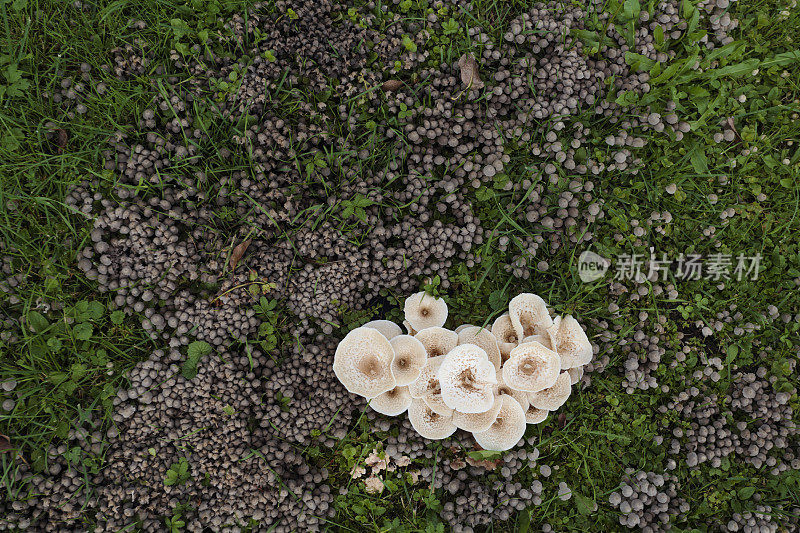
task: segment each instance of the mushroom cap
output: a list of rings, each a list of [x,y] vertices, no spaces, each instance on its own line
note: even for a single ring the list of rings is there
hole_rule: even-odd
[[[451,418],[455,410],[446,405],[442,397],[441,390],[427,395],[422,398],[428,407],[437,414]]]
[[[482,432],[474,432],[473,436],[478,444],[486,450],[505,451],[516,445],[524,435],[526,428],[526,420],[525,413],[517,401],[509,395],[501,395],[502,405],[495,420],[487,430]]]
[[[401,414],[407,410],[413,400],[408,391],[408,387],[402,386],[398,386],[370,400],[369,405],[372,409],[379,413],[390,416],[396,416]]]
[[[448,437],[455,432],[457,428],[452,422],[451,417],[439,415],[430,409],[422,399],[414,399],[408,409],[408,417],[413,427],[422,437],[433,440],[440,440]]]
[[[571,390],[570,375],[566,372],[561,372],[555,383],[549,388],[536,392],[529,393],[528,397],[531,405],[536,408],[550,411],[554,411],[561,407],[570,396]]]
[[[584,366],[576,367],[567,369],[568,374],[569,372],[571,385],[577,384],[582,378],[584,374]]]
[[[517,346],[511,352],[510,357],[503,367],[503,379],[506,385],[514,389],[529,392],[535,392],[552,386],[558,377],[561,368],[560,359],[557,353],[546,348],[536,341]]]
[[[495,366],[495,369],[500,369],[502,363],[500,351],[496,338],[488,329],[476,326],[471,326],[463,327],[463,328],[458,334],[458,345],[470,344],[475,345],[483,349],[486,353],[490,362]]]
[[[415,336],[424,346],[429,357],[436,357],[445,355],[458,345],[458,334],[451,330],[440,327],[431,327],[425,329],[419,330]]]
[[[523,410],[527,410],[529,406],[528,393],[524,391],[517,390],[510,387],[503,381],[502,369],[496,372],[497,379],[497,383],[494,387],[493,391],[495,396],[506,395],[511,395],[521,406]]]
[[[349,392],[368,398],[373,398],[395,387],[395,380],[392,374],[391,367],[394,351],[389,341],[376,329],[360,327],[353,330],[347,334],[337,346],[334,357],[333,369],[336,376]]]
[[[431,327],[442,327],[446,321],[448,314],[448,309],[444,299],[431,296],[424,292],[419,292],[408,297],[405,301],[404,308],[405,320],[408,321],[412,328],[418,331]]]
[[[501,358],[503,362],[508,358],[511,350],[519,344],[519,339],[508,314],[505,314],[498,317],[493,324],[491,330],[493,335],[496,337],[501,354]]]
[[[396,336],[402,334],[402,329],[394,322],[386,320],[373,320],[362,325],[361,327],[366,327],[376,329],[389,340],[390,340]]]
[[[572,368],[585,365],[591,361],[593,354],[592,346],[585,332],[578,322],[570,314],[562,317],[556,317],[552,325],[547,331],[551,339],[552,346],[561,358],[562,369]]]
[[[407,334],[412,336],[417,334],[417,332],[406,319],[405,321],[404,319],[403,324],[407,331]]]
[[[440,392],[440,386],[437,374],[439,368],[444,360],[444,356],[427,359],[426,363],[423,367],[418,378],[409,385],[409,392],[413,399],[420,399],[430,394],[434,394]]]
[[[474,327],[474,325],[470,324],[463,324],[457,327],[456,327],[454,331],[457,333],[459,333],[463,330],[469,327]]]
[[[518,338],[523,339],[528,336],[535,334],[545,334],[548,328],[552,326],[553,322],[548,311],[546,302],[540,296],[530,293],[522,293],[513,298],[509,303],[509,313],[510,319]]]
[[[443,400],[447,406],[463,413],[480,413],[489,410],[494,402],[493,386],[496,382],[496,371],[483,349],[475,345],[466,344],[455,347],[445,357],[438,371],[438,376]]]
[[[502,406],[502,398],[496,395],[492,406],[489,410],[482,413],[462,413],[458,411],[454,411],[452,421],[458,428],[470,432],[482,432],[488,430],[490,426],[494,423]]]
[[[391,367],[392,373],[396,381],[396,386],[405,386],[411,384],[419,377],[421,372],[427,361],[427,352],[423,344],[413,336],[400,334],[394,337],[389,341],[395,352]]]
[[[538,342],[547,348],[554,351],[549,333],[546,332],[545,334],[535,335],[531,335],[525,338],[520,344],[531,342]]]
[[[535,408],[535,407],[529,405],[529,406],[525,413],[526,417],[526,424],[538,424],[545,421],[549,415],[549,411]]]

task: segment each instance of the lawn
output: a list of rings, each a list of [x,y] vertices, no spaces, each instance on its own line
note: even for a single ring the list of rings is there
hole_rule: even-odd
[[[0,530],[61,531],[675,531],[796,531],[800,526],[800,442],[797,364],[800,353],[800,13],[796,0],[600,0],[592,2],[373,0],[369,2],[208,0],[0,1]],[[527,428],[521,443],[503,452],[482,449],[465,430],[439,440],[423,439],[404,416],[384,417],[342,386],[332,368],[337,345],[350,331],[372,320],[404,321],[404,300],[420,290],[447,303],[447,329],[469,324],[491,328],[520,293],[542,296],[552,316],[572,314],[585,331],[594,351],[562,407]]]

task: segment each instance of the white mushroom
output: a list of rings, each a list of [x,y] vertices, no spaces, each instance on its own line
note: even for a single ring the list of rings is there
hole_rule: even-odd
[[[405,320],[408,321],[412,328],[418,331],[431,327],[442,327],[447,319],[448,313],[447,305],[443,299],[431,296],[424,292],[420,292],[406,298],[404,308]]]
[[[577,321],[570,314],[563,317],[556,317],[555,321],[548,331],[554,349],[561,356],[561,361],[562,369],[572,368],[585,365],[591,361],[593,353],[592,346],[585,332]]]
[[[435,358],[429,358],[422,369],[419,377],[409,385],[409,392],[413,399],[420,399],[428,395],[440,392],[440,387],[437,375],[438,370],[443,361],[444,356],[440,356]]]
[[[524,435],[526,428],[526,420],[525,413],[517,401],[509,395],[501,395],[502,406],[494,422],[486,431],[472,433],[476,441],[482,448],[487,450],[502,451],[510,449],[517,444]]]
[[[509,302],[509,313],[510,319],[518,338],[522,339],[528,336],[536,334],[545,334],[548,328],[552,326],[553,322],[548,311],[546,303],[542,298],[537,295],[530,293],[521,293]]]
[[[549,388],[536,392],[529,393],[528,397],[531,405],[536,408],[551,411],[555,411],[565,403],[569,397],[571,392],[570,375],[566,372],[562,372],[554,384]]]
[[[518,337],[508,314],[504,314],[496,319],[492,326],[492,334],[496,337],[501,354],[501,358],[503,362],[507,359],[512,349],[518,345]]]
[[[361,327],[353,330],[338,344],[334,356],[333,369],[336,376],[344,385],[349,392],[369,398],[373,398],[395,387],[395,380],[392,375],[391,364],[394,357],[394,351],[390,343],[381,333],[374,329]]]
[[[417,332],[406,319],[405,321],[404,319],[403,324],[407,331],[407,334],[412,336],[417,334]]]
[[[429,357],[435,357],[444,355],[454,348],[458,345],[458,334],[451,330],[440,327],[430,327],[419,331],[414,337],[424,345]]]
[[[474,325],[470,324],[463,324],[457,327],[456,327],[454,331],[458,334],[459,333],[463,330],[470,327],[474,327]]]
[[[527,395],[528,393],[524,391],[516,390],[510,387],[504,382],[502,370],[496,372],[497,382],[493,390],[495,396],[506,395],[512,396],[521,406],[523,410],[527,410],[529,406],[529,401]]]
[[[407,387],[401,386],[386,392],[370,400],[369,404],[372,409],[382,414],[390,416],[396,416],[401,414],[407,410],[413,400],[410,395]]]
[[[429,408],[422,399],[414,399],[408,409],[408,416],[412,426],[422,437],[433,440],[440,440],[448,437],[454,433],[457,428],[452,422],[451,417],[443,416],[436,413]]]
[[[535,392],[552,386],[558,377],[561,365],[558,354],[536,342],[531,342],[517,346],[511,352],[510,357],[503,367],[503,379],[506,384],[513,389],[529,392]]]
[[[576,367],[567,369],[568,374],[569,372],[571,385],[577,384],[582,378],[584,374],[584,366]]]
[[[402,329],[396,323],[386,320],[376,320],[365,323],[361,326],[376,329],[388,339],[389,341],[396,336],[402,334]]]
[[[450,417],[454,414],[454,410],[445,404],[440,390],[427,395],[422,398],[425,403],[431,410],[440,415]]]
[[[496,370],[489,360],[485,351],[476,345],[466,344],[455,347],[445,356],[437,374],[441,388],[442,398],[447,406],[463,413],[480,413],[489,410],[494,402],[493,386],[496,382]]]
[[[535,407],[529,405],[529,406],[525,413],[526,419],[526,424],[538,424],[545,421],[549,415],[549,411],[535,408]]]
[[[520,344],[524,344],[530,342],[538,342],[547,348],[554,351],[549,333],[546,332],[545,334],[531,335],[523,339]]]
[[[426,363],[427,359],[427,352],[423,344],[411,335],[398,335],[389,340],[395,352],[391,367],[397,386],[403,386],[408,385],[417,379]]]
[[[489,410],[482,413],[462,413],[458,411],[454,411],[452,421],[458,428],[470,432],[482,432],[488,430],[490,426],[494,423],[502,406],[502,398],[496,395],[493,405]]]
[[[469,344],[473,344],[483,349],[486,353],[490,362],[495,366],[495,369],[500,369],[502,363],[500,351],[496,338],[488,329],[476,326],[468,326],[458,332],[458,345]]]

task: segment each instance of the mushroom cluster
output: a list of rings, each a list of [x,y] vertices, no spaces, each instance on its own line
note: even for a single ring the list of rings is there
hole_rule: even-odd
[[[449,313],[445,300],[420,292],[406,298],[404,308],[406,333],[394,322],[383,320],[369,322],[351,331],[337,346],[333,366],[334,373],[349,392],[366,398],[373,410],[391,417],[407,412],[413,428],[425,439],[440,440],[449,437],[458,429],[470,432],[479,446],[486,450],[503,451],[511,449],[523,438],[527,424],[539,424],[568,400],[573,385],[581,379],[584,366],[592,360],[593,348],[580,324],[570,315],[552,317],[545,301],[535,294],[523,293],[510,300],[508,312],[497,318],[490,329],[465,323],[454,330],[444,328]]]

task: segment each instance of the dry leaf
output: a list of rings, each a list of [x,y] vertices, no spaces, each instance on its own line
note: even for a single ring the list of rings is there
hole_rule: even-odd
[[[383,83],[381,87],[383,91],[388,92],[396,91],[403,86],[403,81],[394,79],[393,80],[389,80]]]
[[[557,418],[557,420],[559,428],[564,428],[566,424],[566,414],[564,413],[560,413]]]
[[[479,70],[479,66],[473,55],[470,53],[466,53],[459,58],[458,63],[460,70],[462,83],[464,83],[468,88],[475,89],[480,89],[484,87],[484,82],[480,79]]]
[[[57,148],[58,154],[62,154],[67,145],[68,137],[66,130],[58,128],[60,129],[55,130],[55,141]]]
[[[0,453],[4,453],[6,452],[13,451],[14,449],[10,442],[9,438],[5,435],[0,434]]]
[[[233,272],[241,259],[243,255],[251,243],[253,239],[247,239],[235,247],[232,251],[228,262],[230,271]]]
[[[478,460],[472,458],[468,456],[465,459],[468,464],[475,467],[482,467],[488,470],[495,470],[499,465],[502,460],[501,459],[491,460],[486,459]]]

